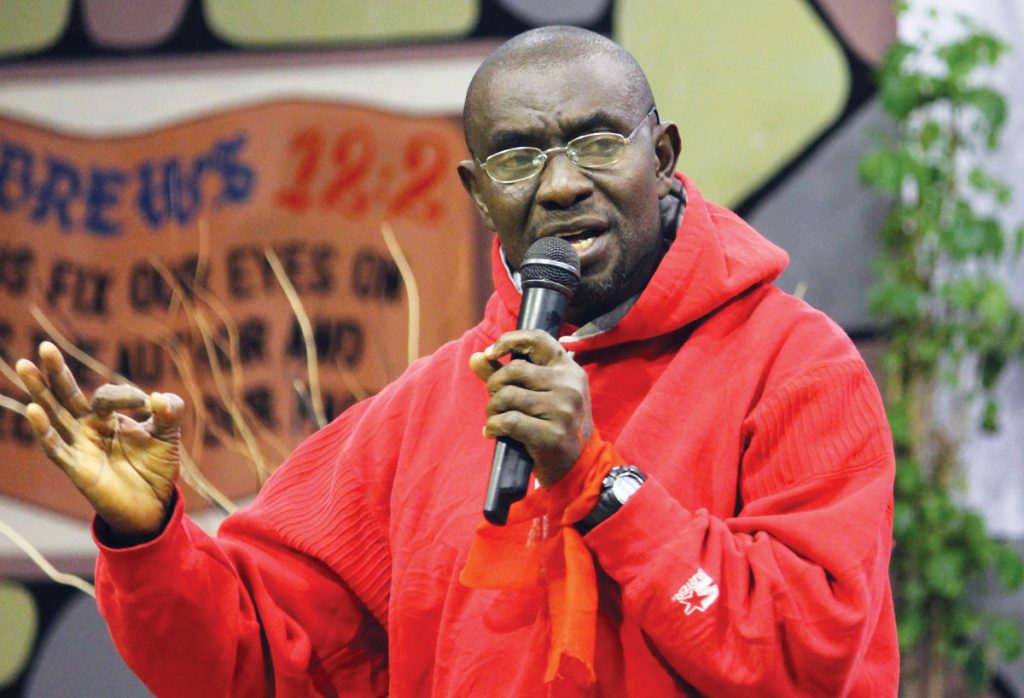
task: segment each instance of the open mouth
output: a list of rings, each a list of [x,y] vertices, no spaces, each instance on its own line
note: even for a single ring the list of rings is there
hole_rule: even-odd
[[[569,242],[577,253],[580,254],[589,249],[594,242],[601,233],[600,231],[590,230],[585,230],[578,233],[564,234],[558,236]]]

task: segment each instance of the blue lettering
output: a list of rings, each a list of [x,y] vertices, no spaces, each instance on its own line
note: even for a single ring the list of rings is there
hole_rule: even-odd
[[[142,215],[151,228],[159,228],[167,221],[171,214],[171,198],[166,175],[162,178],[157,178],[156,166],[153,162],[148,161],[141,164],[138,169],[139,179],[139,189],[137,199],[137,204]]]
[[[25,201],[31,194],[31,174],[33,162],[32,152],[22,146],[5,140],[0,149],[0,210],[11,211]],[[17,195],[11,195],[9,184],[14,184],[17,190]]]
[[[223,179],[223,186],[216,199],[217,204],[245,202],[250,197],[255,184],[256,174],[254,170],[246,164],[236,159],[247,143],[247,135],[240,134],[234,138],[221,140],[216,143],[213,159],[213,165],[221,172]]]
[[[125,204],[137,209],[141,222],[151,230],[158,231],[171,222],[183,226],[192,222],[211,201],[214,207],[244,203],[252,197],[257,181],[257,171],[242,158],[249,139],[245,133],[214,141],[205,152],[188,159],[173,156],[157,160],[142,160],[131,169],[69,161],[59,156],[36,152],[27,146],[0,138],[0,213],[23,210],[36,225],[54,223],[63,232],[78,230],[102,237],[118,236],[132,225]]]
[[[140,185],[137,201],[142,214],[152,228],[158,228],[172,217],[182,225],[189,223],[202,206],[202,195],[200,185],[202,173],[206,166],[203,157],[196,159],[190,172],[186,173],[179,159],[171,157],[159,163],[145,162],[139,168]]]
[[[189,223],[201,207],[203,202],[200,184],[203,171],[205,167],[204,157],[200,157],[194,162],[190,173],[185,170],[177,159],[167,161],[168,169],[168,179],[176,184],[176,196],[172,201],[176,204],[173,208],[176,220],[182,225]]]
[[[113,236],[121,233],[121,223],[110,220],[107,216],[108,210],[120,204],[119,190],[127,183],[127,175],[122,171],[115,169],[102,169],[93,167],[91,174],[90,186],[86,199],[86,209],[85,225],[92,232],[105,236]]]
[[[47,172],[43,182],[39,188],[35,207],[30,215],[34,222],[40,223],[46,220],[51,210],[55,213],[61,228],[66,232],[72,230],[72,221],[69,209],[70,204],[79,195],[80,187],[80,177],[72,164],[52,156],[47,161]]]

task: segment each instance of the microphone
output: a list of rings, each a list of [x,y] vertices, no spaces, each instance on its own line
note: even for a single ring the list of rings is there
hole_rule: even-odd
[[[528,249],[520,268],[522,299],[516,329],[541,329],[557,339],[565,316],[566,310],[580,278],[580,266],[578,256],[568,241],[556,237],[545,237],[534,242]],[[523,443],[502,435],[497,439],[483,513],[487,521],[495,525],[505,525],[511,504],[526,496],[533,461]],[[529,359],[525,356],[513,353],[512,359]]]

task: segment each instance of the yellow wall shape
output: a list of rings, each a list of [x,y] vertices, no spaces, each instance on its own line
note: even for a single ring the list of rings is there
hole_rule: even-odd
[[[71,0],[0,0],[0,57],[8,57],[45,50],[58,40],[64,31],[70,15]]]
[[[694,177],[706,197],[724,205],[736,205],[781,169],[840,115],[849,91],[850,77],[841,47],[805,0],[619,0],[615,6],[616,39],[634,54],[646,71],[658,102],[661,118],[679,123],[684,144],[679,168]]]
[[[479,11],[479,0],[390,0],[386,1],[346,0],[307,0],[284,3],[271,0],[206,0],[204,5],[207,21],[213,31],[225,40],[240,46],[261,46],[458,37],[466,34],[475,26]]]
[[[22,585],[12,581],[0,580],[0,619],[4,619],[0,624],[0,689],[8,686],[14,682],[24,670],[34,644],[38,628],[38,615],[33,597]]]

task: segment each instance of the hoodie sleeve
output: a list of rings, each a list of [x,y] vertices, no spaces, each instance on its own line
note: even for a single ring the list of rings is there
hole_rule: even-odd
[[[305,441],[270,479],[253,505],[227,518],[214,539],[187,518],[179,496],[167,526],[158,539],[122,550],[104,546],[102,520],[93,525],[100,553],[97,565],[97,594],[99,606],[122,658],[157,696],[242,696],[387,695],[385,612],[390,574],[386,527],[367,500],[372,489],[343,458],[355,438],[375,443],[377,429],[361,430],[360,409],[355,409]],[[342,538],[334,537],[339,527],[349,532]]]
[[[716,518],[703,509],[689,511],[653,476],[621,510],[585,537],[603,569],[621,585],[623,612],[637,623],[682,680],[708,695],[837,696],[864,691],[865,673],[856,669],[867,657],[886,665],[879,673],[894,676],[895,639],[888,630],[876,635],[880,617],[893,614],[888,582],[894,464],[889,431],[877,389],[862,362],[850,360],[819,366],[794,378],[760,401],[742,426],[745,446],[739,467],[742,510],[733,518]],[[735,462],[715,466],[736,469]]]

